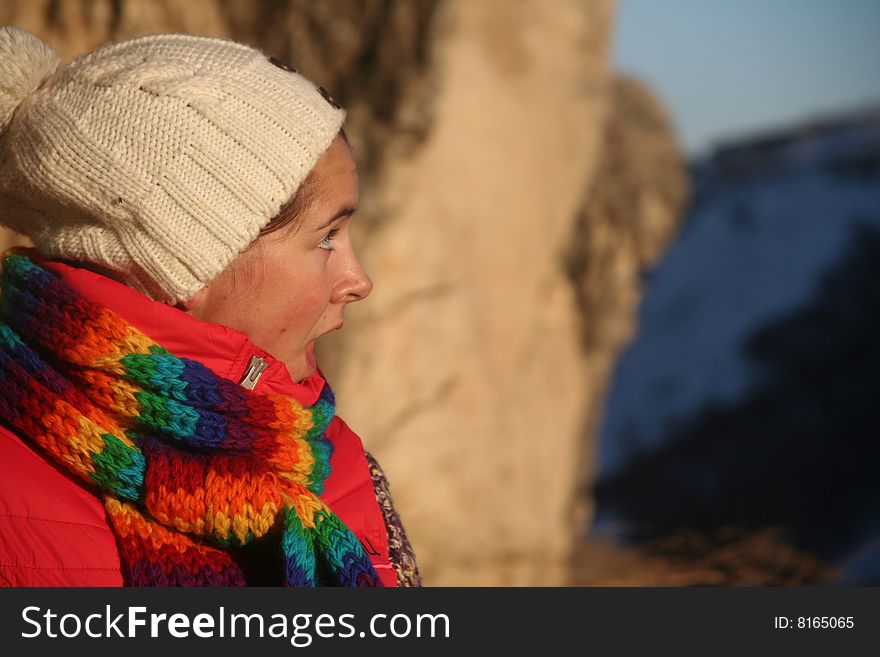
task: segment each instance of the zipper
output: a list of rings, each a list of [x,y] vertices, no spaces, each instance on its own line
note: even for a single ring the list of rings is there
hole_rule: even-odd
[[[243,378],[240,382],[241,386],[249,390],[253,390],[257,384],[263,372],[268,366],[267,361],[263,358],[256,356],[252,356],[250,360],[246,371]]]

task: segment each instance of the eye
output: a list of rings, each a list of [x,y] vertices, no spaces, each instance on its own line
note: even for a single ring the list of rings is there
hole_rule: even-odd
[[[338,227],[330,230],[327,236],[320,242],[319,247],[323,249],[332,250],[331,242],[335,237],[338,233]]]

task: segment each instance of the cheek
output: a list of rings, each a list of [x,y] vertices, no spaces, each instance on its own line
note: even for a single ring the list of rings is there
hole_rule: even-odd
[[[285,327],[290,331],[306,332],[321,318],[327,305],[324,297],[307,288],[298,290],[298,294],[291,296],[285,300],[284,305],[279,317]]]
[[[276,335],[286,335],[292,338],[306,336],[321,318],[327,306],[329,298],[321,281],[309,279],[300,275],[277,276],[271,283],[272,295],[263,295],[260,305],[268,306],[264,316],[271,325],[270,330]],[[266,280],[266,286],[270,286],[270,281]]]

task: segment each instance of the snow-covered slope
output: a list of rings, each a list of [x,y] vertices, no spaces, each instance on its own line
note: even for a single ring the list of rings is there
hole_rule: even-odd
[[[711,405],[731,406],[748,396],[763,380],[762,370],[744,356],[743,346],[758,330],[810,302],[821,276],[838,262],[856,225],[865,224],[880,228],[880,110],[835,119],[720,149],[710,161],[695,167],[696,199],[679,238],[647,280],[637,337],[621,359],[609,394],[600,441],[600,479],[618,472],[639,455],[658,448],[681,426]]]

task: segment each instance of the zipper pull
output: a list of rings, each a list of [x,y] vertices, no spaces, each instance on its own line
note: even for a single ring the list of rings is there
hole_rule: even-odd
[[[263,372],[268,366],[268,364],[266,360],[260,357],[252,356],[246,370],[243,378],[240,382],[241,386],[249,390],[253,390],[257,384]]]

